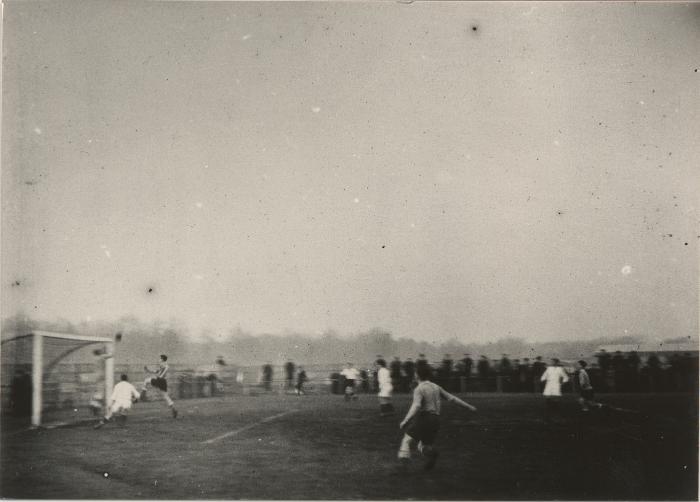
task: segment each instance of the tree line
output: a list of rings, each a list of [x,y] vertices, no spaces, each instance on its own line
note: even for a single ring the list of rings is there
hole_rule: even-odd
[[[457,360],[467,353],[477,358],[483,355],[495,359],[507,353],[513,357],[558,357],[564,359],[590,358],[602,344],[642,343],[641,338],[629,336],[624,337],[542,342],[530,342],[523,338],[511,337],[495,338],[488,342],[464,342],[454,337],[445,339],[437,334],[434,342],[403,337],[380,327],[349,334],[340,334],[330,329],[321,335],[293,332],[255,334],[236,327],[192,333],[185,325],[176,319],[146,322],[129,315],[114,321],[97,321],[74,323],[64,319],[40,320],[19,314],[2,320],[2,335],[4,339],[15,333],[43,330],[109,337],[121,332],[122,338],[118,348],[119,361],[123,364],[136,364],[151,363],[162,353],[167,353],[170,361],[178,365],[192,365],[211,364],[221,355],[229,364],[255,365],[269,362],[276,365],[292,360],[304,364],[340,363],[350,361],[358,365],[371,364],[379,353],[388,359],[397,356],[402,359],[424,354],[429,361],[439,362],[448,353]],[[464,338],[469,340],[469,334],[465,333]]]

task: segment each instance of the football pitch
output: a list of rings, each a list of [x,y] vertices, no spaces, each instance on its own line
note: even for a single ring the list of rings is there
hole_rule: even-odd
[[[494,394],[461,395],[480,410],[475,414],[444,402],[440,433],[436,445],[441,454],[434,471],[425,471],[418,456],[405,472],[398,469],[396,455],[402,432],[397,428],[410,403],[408,395],[395,395],[396,416],[379,418],[376,396],[361,395],[357,401],[346,402],[338,395],[301,396],[269,394],[179,401],[180,418],[173,420],[162,402],[137,403],[125,428],[112,423],[97,431],[88,423],[68,427],[34,430],[4,430],[2,438],[2,498],[173,499],[589,499],[653,499],[698,500],[698,420],[696,395],[604,395],[600,400],[635,412],[580,412],[573,396],[565,396],[559,413],[545,421],[544,401],[540,395]]]

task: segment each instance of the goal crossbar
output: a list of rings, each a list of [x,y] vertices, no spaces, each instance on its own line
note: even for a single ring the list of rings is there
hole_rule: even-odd
[[[72,340],[83,341],[88,341],[96,343],[109,343],[113,342],[113,339],[108,337],[100,337],[84,335],[79,335],[67,333],[63,333],[47,331],[37,331],[33,331],[28,335],[38,335],[51,338],[56,338]]]

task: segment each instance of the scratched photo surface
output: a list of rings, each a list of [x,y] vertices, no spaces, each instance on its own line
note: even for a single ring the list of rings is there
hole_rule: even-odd
[[[698,168],[700,128],[700,5],[695,3],[455,2],[210,2],[7,1],[3,3],[2,71],[0,497],[21,499],[698,500]]]

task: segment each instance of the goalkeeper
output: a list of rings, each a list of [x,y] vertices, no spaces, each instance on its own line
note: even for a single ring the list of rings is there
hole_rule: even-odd
[[[128,412],[132,407],[132,403],[137,401],[139,397],[138,391],[132,384],[128,382],[128,378],[126,374],[122,374],[120,382],[114,386],[106,416],[95,426],[96,429],[102,427],[111,419],[114,414],[118,414],[118,421],[121,425],[125,425]]]

